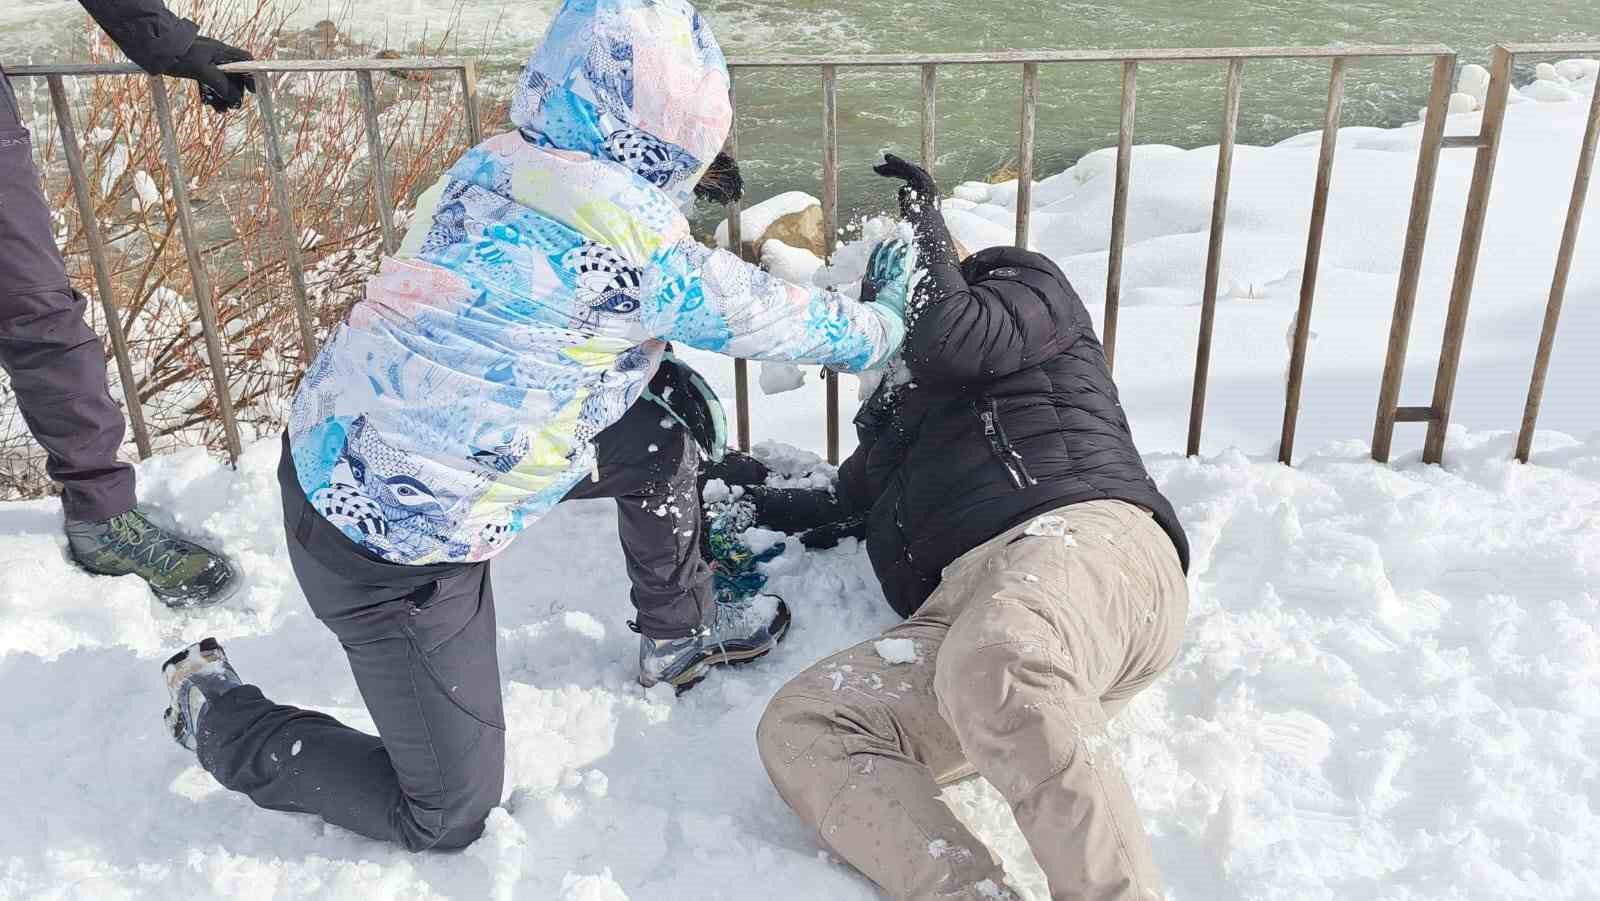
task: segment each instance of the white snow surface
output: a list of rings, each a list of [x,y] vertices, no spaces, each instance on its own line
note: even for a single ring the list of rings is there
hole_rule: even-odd
[[[1591,899],[1600,891],[1600,449],[1592,397],[1600,322],[1600,228],[1582,237],[1532,466],[1508,458],[1534,344],[1587,103],[1526,101],[1510,108],[1445,467],[1418,464],[1419,427],[1401,425],[1395,466],[1372,464],[1367,448],[1415,162],[1417,128],[1342,130],[1295,469],[1272,463],[1318,135],[1238,151],[1222,284],[1241,286],[1219,302],[1204,454],[1181,458],[1215,149],[1142,148],[1135,160],[1117,381],[1153,476],[1178,509],[1193,545],[1191,620],[1179,661],[1112,724],[1111,734],[1174,899]],[[337,642],[309,613],[286,561],[274,470],[277,442],[249,447],[236,472],[193,450],[140,466],[140,494],[173,524],[227,550],[245,575],[241,591],[219,610],[168,612],[137,580],[90,577],[68,564],[55,501],[0,504],[0,798],[0,898],[515,898],[602,901],[748,897],[753,879],[770,899],[876,899],[875,889],[821,847],[774,793],[755,753],[754,731],[766,699],[791,676],[834,650],[873,639],[894,621],[858,542],[815,553],[793,543],[766,571],[796,617],[790,639],[766,661],[714,677],[682,698],[637,688],[626,577],[610,502],[568,503],[530,530],[493,564],[508,733],[506,796],[482,840],[462,855],[411,855],[302,816],[265,811],[219,786],[163,730],[160,661],[187,642],[217,635],[242,675],[274,697],[372,728]],[[1102,152],[1036,187],[1035,245],[1057,259],[1099,317],[1111,188]],[[1412,344],[1407,404],[1430,385],[1472,154],[1444,154]],[[786,485],[825,485],[834,471],[804,449],[821,445],[821,390],[818,383],[754,406],[758,450]],[[1024,898],[1045,899],[1043,882],[1002,800],[980,780],[947,790],[948,803],[997,849]],[[1003,226],[1013,215],[1015,186],[961,186],[965,214]],[[1563,90],[1588,96],[1593,69],[1558,63]],[[691,354],[730,398],[731,366]],[[865,260],[859,243],[842,248],[833,277]],[[1451,117],[1451,134],[1475,130],[1477,113]]]
[[[564,504],[494,563],[509,736],[507,796],[480,842],[464,855],[411,855],[301,816],[260,810],[214,783],[163,731],[160,660],[184,642],[217,634],[241,673],[274,696],[371,728],[336,640],[310,616],[285,560],[273,469],[277,443],[260,443],[233,473],[194,451],[141,466],[142,492],[184,528],[226,547],[247,574],[241,593],[223,609],[178,615],[158,605],[135,579],[90,578],[68,565],[53,502],[0,505],[0,717],[0,791],[12,811],[0,823],[0,898],[125,898],[741,898],[755,876],[772,899],[874,899],[874,889],[820,849],[770,787],[755,753],[754,730],[766,698],[803,667],[894,623],[859,544],[808,554],[795,547],[768,567],[772,588],[794,608],[794,633],[769,660],[713,678],[680,700],[633,685],[636,637],[625,629],[628,591],[609,502]],[[1600,435],[1582,441],[1546,432],[1540,463],[1509,463],[1510,435],[1456,432],[1451,466],[1373,465],[1359,441],[1330,445],[1293,470],[1231,450],[1206,459],[1151,456],[1152,473],[1180,511],[1195,547],[1188,638],[1178,663],[1115,722],[1111,731],[1174,898],[1593,898],[1600,889],[1591,854],[1600,844],[1600,592]],[[950,803],[1000,851],[1025,898],[1047,897],[1005,804],[982,782],[948,791]]]

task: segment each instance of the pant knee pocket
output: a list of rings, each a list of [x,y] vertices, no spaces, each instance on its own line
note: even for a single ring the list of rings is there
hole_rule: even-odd
[[[406,618],[404,630],[421,667],[435,686],[457,708],[482,724],[500,730],[504,729],[503,704],[495,645],[496,637],[491,598],[482,593],[455,593],[436,586],[435,595],[444,597],[440,602],[419,604]],[[468,573],[471,578],[486,578],[482,573]]]

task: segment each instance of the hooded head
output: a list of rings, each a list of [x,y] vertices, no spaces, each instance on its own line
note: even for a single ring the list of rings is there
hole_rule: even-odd
[[[690,202],[692,192],[723,146],[732,120],[726,62],[708,24],[687,0],[565,0],[524,71],[511,110],[511,119],[526,139],[536,144],[615,161],[660,188],[680,207]]]

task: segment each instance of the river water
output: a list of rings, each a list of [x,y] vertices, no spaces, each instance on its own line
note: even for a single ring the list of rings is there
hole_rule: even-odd
[[[1483,62],[1493,41],[1600,40],[1600,0],[1478,0],[1124,0],[1113,2],[926,0],[705,0],[701,4],[730,55],[772,53],[985,51],[1011,49],[1323,45],[1333,43],[1442,43],[1460,50],[1464,62]],[[297,6],[291,20],[302,27],[328,17],[373,46],[403,48],[448,31],[457,50],[485,56],[489,93],[504,89],[516,64],[538,39],[557,0],[384,0],[380,2],[309,0]],[[739,79],[741,154],[756,197],[787,189],[819,190],[821,176],[820,79],[813,71],[754,71]],[[866,170],[879,151],[892,148],[915,157],[921,140],[918,77],[915,69],[845,71],[840,75],[841,199],[848,214],[886,207],[890,195]],[[941,72],[938,176],[946,183],[987,176],[1016,159],[1021,67],[956,67]],[[1038,172],[1057,172],[1090,150],[1116,143],[1121,70],[1113,63],[1044,66],[1039,117]],[[1215,143],[1220,120],[1223,66],[1215,63],[1142,67],[1136,140],[1189,146]],[[1245,68],[1239,140],[1259,144],[1318,127],[1326,94],[1327,63],[1261,61]],[[84,16],[74,0],[3,0],[0,4],[0,58],[13,62],[81,56]],[[1414,119],[1426,95],[1428,60],[1361,62],[1348,74],[1345,124],[1390,126]]]

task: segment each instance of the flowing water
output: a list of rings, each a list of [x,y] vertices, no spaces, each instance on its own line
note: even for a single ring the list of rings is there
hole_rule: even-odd
[[[1600,37],[1600,0],[1479,0],[1131,0],[1112,2],[929,0],[701,0],[729,55],[775,53],[982,51],[1016,49],[1443,43],[1461,51],[1463,62],[1484,62],[1494,41],[1594,40]],[[540,35],[557,0],[312,0],[298,6],[292,18],[299,27],[330,18],[374,46],[400,48],[449,32],[452,46],[484,56],[488,93],[506,90],[513,69]],[[821,78],[813,69],[746,72],[739,80],[741,153],[755,198],[791,188],[818,192],[821,178]],[[840,74],[841,200],[848,213],[887,207],[892,195],[867,170],[880,151],[891,148],[915,157],[921,142],[918,70],[846,70]],[[1016,159],[1021,67],[953,67],[941,71],[938,174],[945,183],[988,176]],[[1116,143],[1121,69],[1115,64],[1060,64],[1042,68],[1037,172],[1058,172],[1087,151]],[[1223,64],[1147,65],[1141,68],[1136,141],[1194,147],[1216,142],[1220,120]],[[1239,139],[1251,143],[1270,142],[1320,125],[1328,75],[1326,62],[1259,62],[1245,66]],[[0,60],[35,61],[81,55],[84,15],[73,0],[5,0],[0,5]],[[1428,60],[1361,62],[1348,74],[1345,124],[1390,126],[1414,119],[1427,94]]]

